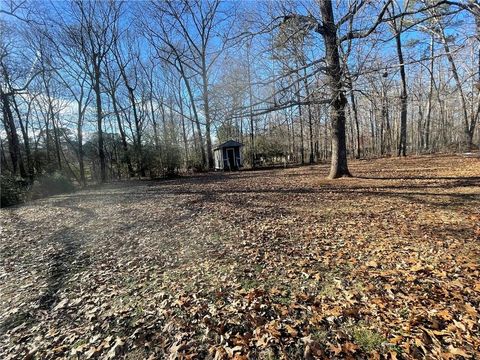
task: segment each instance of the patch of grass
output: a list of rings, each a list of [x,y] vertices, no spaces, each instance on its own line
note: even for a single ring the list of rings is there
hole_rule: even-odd
[[[58,194],[67,193],[74,191],[74,186],[72,180],[66,175],[58,171],[50,174],[46,174],[41,177],[35,181],[32,187],[31,192],[31,197],[34,199],[54,195]]]
[[[409,317],[410,312],[409,308],[405,306],[405,307],[402,308],[399,313],[400,316],[405,319]]]
[[[326,297],[331,298],[333,299],[337,297],[339,293],[335,283],[334,283],[332,279],[327,279],[323,282],[319,291],[319,295],[322,297]]]
[[[261,282],[255,279],[245,279],[241,281],[241,287],[247,291],[253,289],[260,287],[261,283]]]
[[[359,294],[363,294],[364,293],[366,288],[365,284],[361,281],[360,280],[356,280],[351,286],[352,291]]]
[[[257,273],[261,273],[263,269],[263,266],[260,264],[257,264],[253,265],[253,272]]]
[[[132,312],[132,316],[129,320],[128,323],[130,327],[132,327],[136,326],[137,322],[142,319],[145,315],[145,310],[140,306],[138,306],[134,308]]]
[[[315,329],[311,334],[312,340],[313,340],[321,344],[327,343],[326,342],[328,338],[328,332],[324,330],[320,329]]]
[[[285,305],[287,306],[291,304],[291,298],[286,296],[278,296],[273,298],[273,301],[279,304]]]
[[[259,353],[259,359],[262,360],[274,360],[281,359],[275,353],[272,349],[267,349]]]
[[[72,346],[72,349],[74,349],[81,346],[86,344],[88,343],[87,340],[82,338],[82,339],[77,340]]]
[[[382,335],[368,328],[362,324],[358,324],[352,328],[351,332],[355,343],[360,346],[361,349],[367,352],[371,352],[371,351],[380,349],[385,339]]]
[[[209,240],[215,243],[222,243],[224,239],[224,235],[223,234],[218,232],[215,232],[211,234],[209,238],[211,239]]]

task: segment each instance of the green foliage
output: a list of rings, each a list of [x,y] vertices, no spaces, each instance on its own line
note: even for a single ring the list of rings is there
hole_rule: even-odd
[[[198,148],[197,150],[190,152],[188,161],[187,166],[187,168],[200,172],[204,170],[202,163],[202,157],[201,152]]]
[[[167,177],[174,176],[179,168],[181,167],[182,157],[181,155],[182,153],[180,146],[172,142],[173,143],[164,143],[163,150],[161,154],[161,158],[163,173],[163,175]]]
[[[16,179],[15,177],[7,175],[0,175],[0,194],[1,196],[0,207],[5,207],[15,205],[20,203],[24,201],[26,192],[28,188],[27,183],[23,180]]]
[[[383,336],[361,324],[354,327],[352,331],[352,335],[355,342],[358,345],[365,351],[368,352],[380,349],[381,345],[385,340]]]
[[[267,163],[271,163],[275,162],[275,158],[279,158],[288,155],[288,146],[284,140],[281,140],[286,138],[286,130],[278,128],[271,131],[267,134],[263,135],[258,135],[256,141],[255,148],[255,152],[257,157],[261,155],[265,159]],[[250,154],[246,154],[246,159],[250,158]]]
[[[74,190],[74,186],[70,178],[58,171],[52,172],[54,173],[44,175],[34,182],[31,191],[31,198],[39,198],[53,195],[58,194],[71,192]]]
[[[182,165],[183,158],[182,154],[183,154],[181,146],[173,142],[165,141],[159,145],[159,148],[152,144],[145,145],[143,149],[143,164],[150,172],[152,178],[159,177],[169,177],[174,176]]]

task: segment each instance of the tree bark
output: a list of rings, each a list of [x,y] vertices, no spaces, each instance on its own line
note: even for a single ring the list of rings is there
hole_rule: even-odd
[[[254,169],[256,165],[255,162],[255,138],[254,127],[253,106],[253,102],[252,81],[251,76],[250,53],[250,48],[251,44],[249,43],[247,46],[247,72],[249,88],[249,111],[250,129],[251,151],[251,165]],[[288,127],[288,121],[287,124]]]
[[[125,71],[125,66],[120,59],[120,55],[116,55],[117,62],[119,67],[121,76],[127,89],[128,95],[129,100],[132,107],[135,127],[135,142],[134,140],[135,148],[135,153],[137,158],[138,168],[140,176],[144,177],[146,176],[143,156],[142,141],[141,125],[141,121],[138,114],[137,106],[135,98],[134,89],[131,85],[128,79],[127,75]]]
[[[179,94],[179,103],[181,120],[182,132],[183,141],[184,145],[184,155],[185,159],[184,164],[186,169],[188,167],[189,159],[188,146],[188,142],[186,129],[185,122],[185,117],[183,105],[183,102],[181,94],[181,88],[179,83],[179,90],[178,88]]]
[[[130,156],[128,149],[128,143],[126,139],[126,135],[121,121],[120,114],[117,103],[115,91],[112,87],[110,94],[112,100],[112,104],[115,115],[116,115],[117,125],[119,129],[122,144],[123,152],[128,171],[129,177],[134,177],[135,175]]]
[[[309,159],[309,163],[312,164],[315,162],[314,151],[313,127],[313,118],[312,111],[310,103],[308,103],[307,106],[308,121],[309,131],[309,140],[310,148]],[[306,94],[306,98],[310,101],[310,91],[308,85],[306,67],[304,70],[304,77],[303,81],[305,89]],[[306,66],[305,61],[302,61],[302,66]]]
[[[449,45],[443,29],[441,29],[440,32],[441,38],[445,51],[448,61],[449,61],[452,72],[458,91],[460,95],[460,99],[462,107],[462,113],[464,121],[464,129],[466,145],[466,150],[470,150],[473,146],[473,142],[474,126],[470,126],[468,115],[467,104],[461,82],[455,62],[451,54]],[[474,124],[473,120],[471,124]]]
[[[212,147],[211,132],[211,122],[209,105],[208,82],[208,74],[206,69],[206,65],[204,55],[202,57],[202,79],[204,108],[205,118],[205,125],[206,147],[208,163],[208,169],[214,169],[214,163]]]
[[[430,78],[427,110],[425,126],[425,137],[424,150],[428,150],[430,146],[430,126],[431,122],[432,102],[434,86],[434,73],[433,75],[434,67],[434,37],[432,34],[431,38],[430,51],[430,56],[431,56],[429,72],[430,72]]]
[[[100,82],[100,66],[97,62],[96,56],[94,56],[94,85],[94,90],[96,97],[97,128],[98,140],[98,150],[100,166],[100,180],[102,183],[106,182],[106,161],[104,147],[103,131],[102,126],[103,126],[102,107],[101,97]]]
[[[26,124],[24,124],[19,108],[14,96],[12,96],[12,100],[19,123],[21,132],[22,132],[23,141],[25,149],[26,160],[27,170],[26,168],[27,175],[30,181],[33,181],[34,175],[33,160],[31,151],[30,142],[28,135],[28,114]],[[30,110],[30,104],[29,106],[29,112]]]
[[[337,30],[333,14],[332,4],[331,0],[320,0],[320,6],[323,22],[323,28],[322,35],[324,40],[326,52],[326,60],[328,67],[326,75],[333,99],[331,106],[332,149],[331,166],[329,177],[332,179],[344,176],[351,176],[347,163],[346,134],[346,124],[345,109],[347,102],[343,88],[342,73],[338,48]]]
[[[407,86],[405,68],[403,56],[401,38],[401,33],[395,29],[395,34],[396,48],[399,61],[400,65],[401,85],[401,92],[400,96],[401,104],[400,129],[400,136],[397,156],[406,156],[407,138]]]
[[[353,86],[351,78],[349,81],[349,85],[350,91],[349,90],[351,104],[355,123],[356,131],[356,142],[357,148],[356,159],[360,159],[361,155],[360,133],[359,124],[358,111],[357,109],[355,96],[353,90]]]
[[[305,162],[304,142],[304,136],[303,121],[302,106],[300,105],[298,105],[299,114],[300,126],[300,148],[301,158],[301,162],[302,166]],[[298,91],[297,94],[297,100],[299,103],[301,102],[299,89]]]
[[[10,105],[10,102],[7,95],[0,88],[0,93],[2,101],[2,105],[3,119],[5,129],[7,134],[7,138],[12,166],[12,170],[14,175],[19,175],[25,179],[26,175],[20,150],[20,145],[15,125],[13,116]]]

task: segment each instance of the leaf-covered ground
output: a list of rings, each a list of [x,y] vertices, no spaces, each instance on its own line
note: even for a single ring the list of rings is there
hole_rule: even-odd
[[[28,205],[1,210],[0,299],[0,358],[149,358],[268,359],[337,358],[437,359],[480,358],[480,159],[457,156],[436,156],[351,162],[354,179],[326,180],[327,166],[302,167],[294,169],[202,175],[169,181],[121,183],[33,202]]]

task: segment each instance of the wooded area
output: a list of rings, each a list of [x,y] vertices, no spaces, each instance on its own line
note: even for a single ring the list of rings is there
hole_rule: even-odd
[[[46,174],[59,173],[79,184],[137,177],[159,177],[183,171],[213,169],[213,145],[231,139],[245,143],[247,166],[278,161],[297,164],[331,161],[331,178],[349,175],[347,159],[476,149],[480,136],[476,130],[480,111],[479,52],[480,6],[474,1],[387,0],[383,2],[359,0],[340,1],[272,2],[170,1],[121,2],[106,1],[33,2],[22,0],[7,0],[2,3],[1,36],[2,111],[1,154],[2,174],[10,174],[31,181]]]

